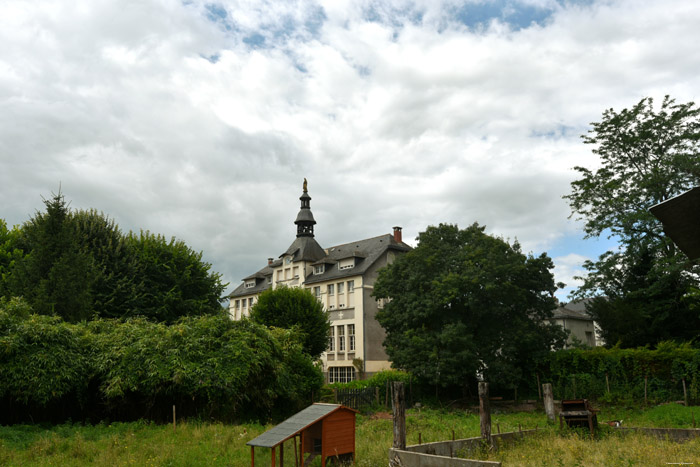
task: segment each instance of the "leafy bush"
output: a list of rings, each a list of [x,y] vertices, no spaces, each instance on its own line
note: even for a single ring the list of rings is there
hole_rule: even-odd
[[[626,349],[615,348],[573,349],[553,352],[541,368],[545,380],[551,381],[557,398],[585,397],[611,402],[643,401],[646,387],[647,401],[652,402],[663,402],[683,399],[683,380],[685,380],[687,394],[690,402],[699,402],[698,391],[700,384],[700,350],[694,348],[689,344],[678,344],[670,342],[662,342],[653,350],[648,348]]]
[[[280,417],[300,409],[322,385],[322,372],[303,352],[301,337],[293,331],[278,329],[269,330],[248,320],[235,322],[222,315],[183,318],[170,326],[140,318],[128,320],[95,320],[88,323],[69,324],[59,318],[31,314],[23,301],[0,301],[0,405],[0,423],[19,419],[25,411],[45,419],[67,418],[168,419],[174,403],[179,415],[222,420]]]

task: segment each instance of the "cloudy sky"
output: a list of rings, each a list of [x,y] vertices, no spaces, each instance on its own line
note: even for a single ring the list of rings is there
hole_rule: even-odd
[[[580,138],[605,109],[630,107],[647,95],[659,99],[667,93],[682,102],[696,100],[700,82],[700,2],[693,0],[569,0],[264,1],[72,0],[1,1],[0,8],[0,216],[12,226],[26,221],[59,186],[73,208],[97,208],[112,217],[124,231],[145,229],[184,240],[230,282],[229,290],[293,242],[303,178],[307,177],[318,242],[328,246],[392,232],[392,225],[404,226],[404,239],[410,242],[427,226],[445,222],[466,226],[478,221],[487,231],[521,243],[525,252],[547,252],[555,261],[555,277],[571,286],[582,262],[616,245],[613,240],[585,240],[562,195],[568,194],[575,164],[594,168],[598,160]]]

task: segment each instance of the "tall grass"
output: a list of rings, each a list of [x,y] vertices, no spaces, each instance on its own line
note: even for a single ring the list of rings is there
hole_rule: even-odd
[[[603,435],[592,439],[589,434],[579,431],[560,434],[544,431],[533,436],[525,438],[510,448],[484,454],[478,458],[482,460],[500,461],[507,466],[638,466],[664,465],[681,463],[697,465],[700,461],[700,438],[682,443],[656,438],[640,433],[625,433],[603,430]]]
[[[192,421],[178,424],[175,432],[172,426],[143,422],[89,425],[67,424],[52,426],[22,425],[0,427],[0,466],[72,466],[95,465],[128,466],[250,466],[250,449],[245,443],[273,426],[256,424],[228,425],[217,423],[200,423]],[[700,452],[700,440],[680,444],[666,443],[632,433],[629,438],[610,437],[594,441],[571,433],[560,438],[557,425],[548,425],[544,413],[501,413],[495,410],[492,416],[493,432],[540,427],[549,438],[526,440],[514,448],[501,451],[498,459],[509,465],[574,465],[586,456],[596,454],[591,463],[583,462],[578,465],[652,465],[635,459],[652,459],[658,466],[668,462],[700,462],[697,455],[689,458],[688,452]],[[479,436],[479,415],[473,412],[426,409],[409,409],[407,413],[407,444],[417,444],[420,437],[423,443],[451,439],[453,430],[455,438]],[[356,434],[356,466],[372,467],[386,464],[389,447],[392,443],[392,421],[388,413],[358,416]],[[692,411],[700,416],[700,408],[668,405],[647,410],[620,408],[603,408],[598,420],[623,419],[626,426],[692,427]],[[256,466],[270,465],[270,449],[255,448]],[[285,444],[285,465],[293,465],[294,444],[289,442]],[[654,449],[669,453],[669,457],[649,457]],[[311,465],[320,466],[320,458]],[[531,441],[540,443],[530,446]]]

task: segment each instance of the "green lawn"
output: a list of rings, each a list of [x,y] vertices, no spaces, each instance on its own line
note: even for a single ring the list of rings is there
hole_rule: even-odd
[[[181,422],[173,432],[172,425],[160,425],[144,422],[103,424],[88,426],[69,424],[48,427],[21,425],[0,428],[0,466],[70,466],[87,465],[190,466],[195,465],[250,466],[250,449],[244,443],[271,427],[254,424],[228,425],[216,423]],[[493,432],[540,427],[548,427],[542,436],[500,453],[484,454],[487,458],[502,460],[508,465],[574,465],[593,452],[609,456],[598,463],[583,462],[581,465],[650,465],[644,463],[655,451],[664,450],[679,460],[667,459],[662,462],[700,462],[697,455],[689,457],[682,450],[687,448],[696,453],[700,452],[700,442],[663,445],[659,441],[639,436],[620,438],[615,435],[604,436],[594,441],[571,433],[560,436],[555,427],[548,426],[544,413],[500,413],[495,410],[492,418]],[[410,409],[407,418],[408,444],[416,444],[420,433],[423,442],[451,439],[453,430],[457,438],[479,436],[479,416],[473,412],[426,409],[419,411]],[[392,441],[392,422],[386,413],[369,416],[359,415],[356,434],[356,466],[386,466],[387,451]],[[700,408],[669,405],[646,410],[619,408],[603,408],[598,420],[623,419],[625,426],[692,427],[693,414],[700,419]],[[256,465],[270,465],[269,450],[256,448]],[[286,445],[287,465],[293,465],[293,444]],[[609,449],[603,445],[606,441],[614,441]]]

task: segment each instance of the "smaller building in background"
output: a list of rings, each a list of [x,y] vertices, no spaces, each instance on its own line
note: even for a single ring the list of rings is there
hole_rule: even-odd
[[[566,346],[568,348],[572,347],[576,342],[590,347],[594,347],[600,344],[596,338],[595,322],[586,310],[586,304],[590,299],[574,301],[560,306],[554,310],[553,315],[552,322],[561,326],[565,329],[569,331],[569,337]]]

